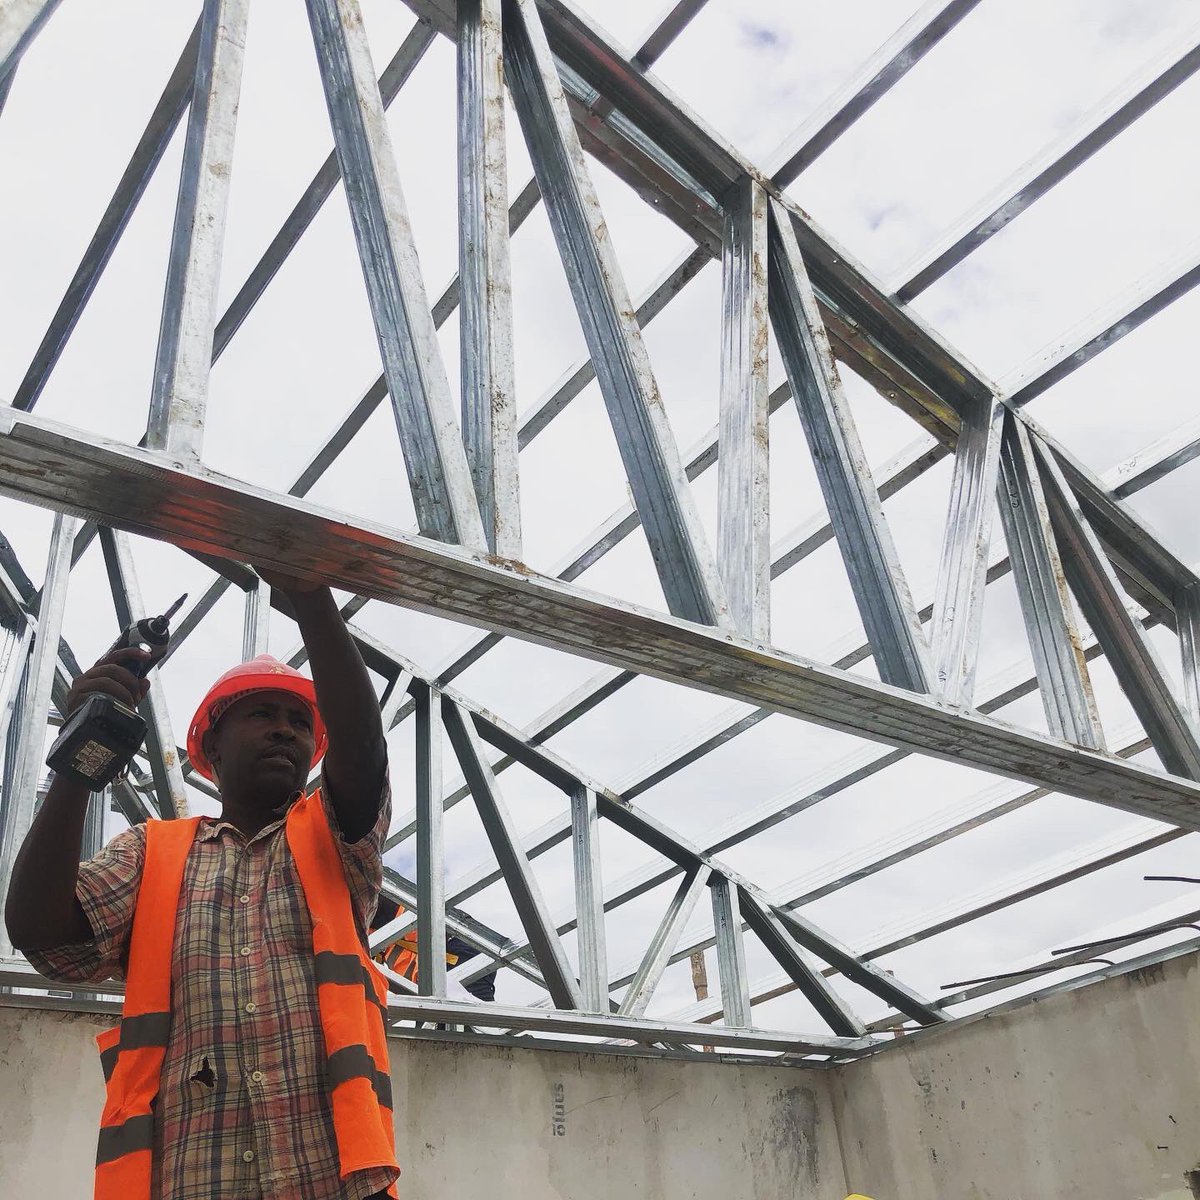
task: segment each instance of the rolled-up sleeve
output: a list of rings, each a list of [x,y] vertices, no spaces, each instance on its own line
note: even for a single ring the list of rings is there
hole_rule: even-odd
[[[385,775],[377,820],[369,832],[355,842],[345,841],[323,775],[320,790],[324,810],[338,848],[351,897],[354,914],[362,932],[368,928],[376,906],[383,876],[382,854],[391,819],[391,800],[390,785]]]
[[[123,973],[145,856],[145,827],[139,824],[119,834],[93,858],[81,864],[75,893],[94,933],[90,940],[60,947],[26,952],[26,956],[37,971],[52,981],[69,984],[98,982]]]

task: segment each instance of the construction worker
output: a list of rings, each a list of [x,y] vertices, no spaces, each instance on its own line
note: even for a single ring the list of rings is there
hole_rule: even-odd
[[[98,1038],[107,1082],[96,1167],[96,1200],[376,1200],[397,1194],[385,1025],[387,988],[368,956],[365,937],[382,878],[382,845],[390,819],[386,747],[372,683],[328,588],[266,570],[261,577],[290,599],[310,659],[312,681],[266,655],[227,671],[206,694],[188,732],[191,765],[220,789],[221,817],[148,822],[119,834],[92,860],[79,864],[87,790],[56,776],[17,858],[5,911],[10,939],[45,977],[75,986],[122,974],[127,983],[122,1024]],[[75,681],[68,696],[68,714],[96,692],[136,707],[148,686],[127,668],[144,651],[124,648],[105,657]],[[324,755],[320,788],[305,796],[305,779]]]
[[[374,956],[375,960],[415,984],[418,978],[417,945],[417,931],[415,926],[379,949]],[[446,962],[449,969],[479,955],[478,950],[454,935],[448,934],[446,938]],[[495,998],[495,981],[498,973],[494,970],[463,985],[468,994],[476,999],[492,1003]],[[403,906],[381,895],[371,927],[372,933],[392,921],[404,911]],[[389,989],[401,992],[400,986],[389,981]]]

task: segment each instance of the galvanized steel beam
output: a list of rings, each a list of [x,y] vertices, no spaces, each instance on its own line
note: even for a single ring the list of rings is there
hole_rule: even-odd
[[[812,968],[804,958],[798,944],[779,916],[768,906],[759,903],[752,895],[743,892],[740,898],[746,924],[759,938],[817,1012],[830,1026],[834,1033],[842,1036],[857,1037],[865,1035],[866,1028],[853,1011],[820,973]]]
[[[728,611],[711,551],[706,542],[620,268],[615,255],[535,5],[529,0],[507,0],[504,10],[505,58],[509,87],[531,157],[628,478],[669,608],[675,615],[709,625],[728,623]]]
[[[576,786],[571,793],[570,812],[576,911],[578,915],[578,958],[583,1006],[588,1012],[609,1013],[608,975],[599,838],[599,817],[596,793],[585,786]]]
[[[748,178],[734,185],[726,199],[721,312],[720,408],[718,478],[718,562],[728,596],[733,624],[744,636],[766,642],[770,641],[770,584],[767,239],[767,195],[758,183]]]
[[[739,890],[724,876],[712,875],[709,880],[722,1009],[726,1025],[736,1028],[747,1028],[752,1025],[751,1004],[743,938]]]
[[[690,919],[711,875],[711,868],[701,863],[686,872],[655,931],[635,975],[629,985],[618,1011],[621,1016],[640,1017],[644,1015],[682,932]]]
[[[1006,420],[1002,440],[1000,509],[1017,590],[1048,725],[1053,734],[1080,745],[1101,749],[1104,742],[1092,686],[1041,481],[1025,426],[1011,417]]]
[[[37,628],[26,669],[27,685],[15,715],[15,738],[10,741],[6,761],[11,754],[11,769],[6,770],[6,792],[0,832],[0,879],[7,888],[16,858],[34,817],[39,779],[42,773],[46,723],[58,661],[60,636],[69,587],[70,555],[76,520],[62,513],[55,515]],[[0,928],[0,955],[12,956],[13,950],[6,928]]]
[[[516,1029],[604,1038],[620,1038],[638,1042],[710,1045],[837,1057],[853,1057],[871,1048],[875,1040],[811,1037],[776,1031],[739,1029],[588,1014],[535,1010],[490,1004],[483,1007],[459,1001],[409,997],[389,997],[389,1017],[393,1020],[411,1020],[489,1028]]]
[[[1177,600],[1177,613],[1183,683],[1184,700],[1194,725],[1200,729],[1200,587],[1195,585],[1180,594]]]
[[[1187,37],[1183,50],[1173,47],[1124,82],[1062,135],[1014,172],[990,194],[955,222],[948,232],[899,273],[902,281],[894,290],[898,303],[911,301],[1007,225],[1200,69],[1200,29]]]
[[[218,288],[248,14],[248,0],[205,0],[172,238],[154,372],[146,444],[182,460],[199,461],[202,446]]]
[[[218,359],[333,191],[341,176],[336,151],[332,151],[318,169],[313,178],[219,320],[214,334],[213,361]],[[425,22],[417,21],[379,78],[378,85],[382,104],[386,109],[398,94],[434,39],[435,33]]]
[[[260,579],[245,593],[244,608],[242,656],[244,662],[268,652],[269,640],[271,597],[271,587]]]
[[[881,99],[976,7],[980,0],[930,0],[900,27],[855,73],[850,80],[821,105],[788,140],[773,158],[780,164],[768,170],[772,181],[779,188],[786,188],[818,157]]]
[[[1051,453],[1036,442],[1033,450],[1038,459],[1049,515],[1063,555],[1063,567],[1083,614],[1103,648],[1105,656],[1167,771],[1200,781],[1200,734],[1172,691],[1165,672],[1139,623],[1131,618],[1125,606],[1116,576]]]
[[[32,411],[58,360],[174,134],[190,100],[195,77],[201,25],[198,21],[190,36],[103,215],[16,392],[12,405],[23,411]]]
[[[447,732],[471,789],[481,821],[504,875],[515,905],[552,999],[559,1008],[581,1010],[585,1007],[583,997],[553,925],[527,856],[522,849],[514,826],[482,751],[472,722],[452,700],[443,699],[443,715]]]
[[[932,691],[928,650],[863,451],[787,212],[772,201],[770,268],[771,315],[781,353],[838,544],[881,679],[914,692]]]
[[[397,599],[415,607],[555,644],[625,669],[692,685],[876,739],[891,742],[1190,826],[1196,819],[1196,786],[970,714],[952,713],[926,699],[779,652],[764,654],[755,644],[615,601],[603,602],[546,578],[511,570],[420,538],[405,538],[346,522],[332,525],[326,514],[302,501],[180,470],[151,453],[83,437],[31,416],[0,409],[0,491],[53,508],[70,495],[72,507],[106,523],[241,560],[314,574],[353,592]]]
[[[419,525],[423,534],[481,550],[486,542],[417,256],[366,34],[357,0],[307,0],[307,7],[362,269]]]
[[[965,413],[956,449],[952,482],[932,615],[932,662],[937,691],[948,704],[973,708],[979,641],[982,629],[984,597],[1005,411],[997,401],[973,406]]]
[[[418,914],[417,946],[419,970],[417,980],[419,994],[429,996],[446,996],[446,911],[443,808],[442,803],[442,696],[435,687],[417,685],[416,722],[416,835]]]
[[[489,550],[500,557],[519,561],[521,555],[518,460],[507,195],[501,0],[459,0],[457,7],[460,343],[463,438]]]
[[[57,7],[59,0],[8,0],[0,9],[0,80],[6,79],[12,72],[34,38]]]
[[[148,726],[146,742],[159,812],[163,818],[188,816],[187,792],[181,769],[179,753],[170,722],[165,692],[158,669],[153,667],[147,677],[151,688],[138,707]],[[143,603],[131,550],[126,533],[102,527],[100,531],[101,545],[118,624],[122,630],[149,615]]]
[[[1016,409],[1021,408],[1091,360],[1098,354],[1136,329],[1200,283],[1200,242],[1195,242],[1181,255],[1136,282],[1130,292],[1122,295],[1043,348],[1021,367],[1003,378],[1000,383],[1006,404]]]

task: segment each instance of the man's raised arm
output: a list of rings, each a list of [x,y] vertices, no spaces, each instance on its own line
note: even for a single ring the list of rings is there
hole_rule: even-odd
[[[387,757],[379,705],[367,668],[342,618],[330,589],[276,572],[259,569],[264,581],[284,592],[291,602],[309,658],[319,709],[329,737],[324,769],[332,805],[342,833],[347,842],[355,842],[367,834],[376,822],[385,784]]]

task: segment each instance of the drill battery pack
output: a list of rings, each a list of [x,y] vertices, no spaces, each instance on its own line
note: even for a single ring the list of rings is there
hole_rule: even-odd
[[[114,780],[127,765],[141,745],[147,732],[147,723],[139,714],[107,695],[91,695],[79,708],[52,747],[46,764],[53,770],[88,786],[90,790],[99,791]]]

